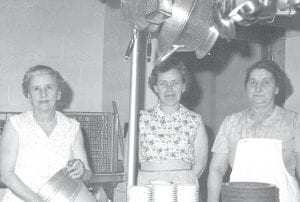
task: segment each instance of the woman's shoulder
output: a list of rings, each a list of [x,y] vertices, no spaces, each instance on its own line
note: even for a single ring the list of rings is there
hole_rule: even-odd
[[[181,106],[181,110],[184,115],[188,117],[191,117],[193,119],[197,119],[201,120],[202,118],[201,114],[191,110],[183,106]]]
[[[239,118],[245,115],[245,114],[250,110],[246,109],[241,111],[230,113],[232,114],[229,114],[225,117],[235,118]]]
[[[56,111],[57,117],[57,118],[63,122],[68,122],[72,124],[79,124],[79,122],[75,119],[67,116],[63,113],[59,111]]]
[[[289,109],[278,106],[276,106],[276,109],[282,113],[286,114],[287,115],[296,116],[299,114],[297,112],[290,110]]]
[[[14,121],[23,122],[30,122],[32,121],[33,113],[32,111],[24,111],[26,112],[18,113],[13,115],[8,119],[10,120],[14,122]]]
[[[140,110],[140,116],[142,117],[146,116],[150,116],[154,114],[155,108],[154,106],[153,108]]]
[[[300,114],[294,111],[278,106],[276,106],[276,110],[277,110],[279,115],[284,119],[289,122],[296,120],[299,120],[300,122]]]
[[[240,124],[244,119],[245,121],[246,116],[248,112],[248,109],[243,110],[238,112],[236,112],[229,114],[225,115],[225,117],[223,121],[224,122],[226,122],[234,125],[235,124]]]

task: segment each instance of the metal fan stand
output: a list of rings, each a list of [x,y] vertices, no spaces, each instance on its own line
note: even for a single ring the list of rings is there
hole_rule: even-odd
[[[130,109],[129,118],[128,141],[128,173],[127,180],[128,184],[127,185],[128,187],[136,185],[137,165],[137,157],[138,139],[137,135],[138,117],[138,95],[139,87],[138,83],[139,81],[138,77],[139,73],[139,68],[140,64],[139,63],[140,49],[141,39],[141,35],[139,31],[133,28],[133,36],[135,41],[133,47],[132,53],[131,68],[131,74],[130,97]]]

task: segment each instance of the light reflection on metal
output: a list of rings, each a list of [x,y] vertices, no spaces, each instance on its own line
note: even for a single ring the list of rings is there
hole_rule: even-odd
[[[131,74],[130,97],[130,111],[129,115],[128,144],[128,183],[127,187],[131,186],[136,185],[136,179],[137,169],[136,165],[137,161],[137,150],[138,146],[137,129],[137,125],[138,119],[137,121],[138,113],[138,85],[139,79],[138,77],[139,73],[139,69],[140,63],[139,65],[140,49],[141,39],[140,32],[135,29],[134,28],[133,33],[135,36],[135,42],[133,48],[131,64]]]
[[[240,5],[239,5],[232,10],[229,14],[229,18],[230,18],[239,24],[246,26],[256,23],[259,19],[260,15],[262,12],[264,7],[263,6],[260,2],[252,0],[248,1],[247,1]]]
[[[207,40],[205,45],[203,46],[207,48],[208,49],[200,48],[196,49],[195,54],[198,59],[200,59],[206,56],[206,55],[210,55],[210,53],[209,52],[212,46],[215,42],[219,36],[219,31],[213,26],[209,28],[210,33]]]
[[[180,48],[182,48],[185,46],[183,45],[175,45],[177,44],[173,45],[171,50],[170,50],[165,54],[160,56],[154,63],[156,66],[159,62],[160,63],[166,60],[167,59],[175,52]]]
[[[290,17],[293,15],[297,14],[297,9],[300,4],[300,0],[249,0],[237,5],[231,11],[227,16],[223,16],[224,18],[228,17],[230,18],[240,25],[245,26],[249,26],[256,23],[263,24],[268,24],[273,23],[275,18],[278,16],[285,16]],[[227,0],[223,0],[224,3]]]
[[[155,24],[159,24],[163,23],[166,19],[172,15],[172,4],[173,4],[172,0],[158,0],[160,1],[155,1],[156,5],[154,10],[149,13],[149,11],[147,12],[146,10],[146,20],[151,23]],[[147,3],[153,4],[154,2],[150,0],[151,1],[147,1]],[[146,7],[148,9],[149,9],[147,5]]]
[[[211,9],[213,4],[212,0],[177,0],[173,2],[172,16],[165,21],[162,25],[159,33],[158,42],[158,52],[159,60],[164,59],[174,52],[174,49],[174,48],[178,48],[175,51],[178,52],[194,52],[198,50],[203,53],[207,51],[205,54],[198,54],[198,56],[205,56],[216,42],[210,39],[211,33],[210,27],[214,26]],[[182,45],[182,47],[174,47],[175,45]],[[208,40],[212,43],[207,43]]]
[[[136,42],[137,36],[137,31],[138,30],[134,29],[132,37],[129,43],[126,51],[124,60],[127,61],[130,57],[132,53],[134,46]]]
[[[212,14],[213,20],[215,24],[215,29],[217,29],[220,35],[220,37],[225,39],[228,41],[229,41],[234,38],[235,38],[236,32],[234,22],[231,18],[227,17],[223,17],[223,15],[226,16],[224,12],[223,13],[223,8],[220,6],[224,6],[221,4],[214,4],[213,7]],[[210,27],[211,34],[213,34],[216,32],[212,32],[211,28]],[[227,12],[226,12],[227,14],[229,13]],[[197,56],[197,51],[196,54]]]

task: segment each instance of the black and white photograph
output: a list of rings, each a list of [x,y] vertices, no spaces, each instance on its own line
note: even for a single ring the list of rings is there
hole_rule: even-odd
[[[0,0],[0,202],[300,202],[300,0]]]

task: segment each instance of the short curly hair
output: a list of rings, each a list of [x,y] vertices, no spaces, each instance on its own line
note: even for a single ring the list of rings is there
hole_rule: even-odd
[[[272,74],[275,81],[276,86],[279,88],[279,92],[283,91],[285,86],[285,74],[284,72],[277,63],[271,60],[262,60],[257,62],[247,69],[247,71],[245,79],[245,86],[247,85],[250,75],[255,69],[263,69],[271,73]]]
[[[57,71],[48,66],[42,65],[37,65],[29,68],[28,70],[24,75],[22,85],[24,97],[28,98],[29,88],[30,81],[33,76],[40,74],[48,74],[54,77],[55,78],[58,85],[58,89],[61,90],[62,90],[65,84],[65,81]]]
[[[154,87],[157,83],[157,79],[159,74],[162,73],[164,73],[172,69],[176,69],[177,70],[181,73],[183,81],[183,82],[185,85],[185,91],[183,92],[187,92],[191,84],[191,76],[187,68],[184,63],[180,60],[176,58],[173,57],[156,65],[152,71],[148,81],[149,86],[154,93],[156,94]]]

